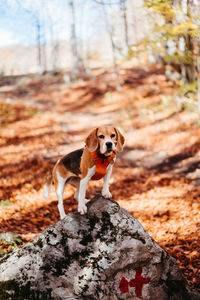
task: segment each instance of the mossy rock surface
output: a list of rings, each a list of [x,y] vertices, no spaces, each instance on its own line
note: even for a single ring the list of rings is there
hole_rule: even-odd
[[[200,299],[200,295],[189,289],[175,260],[155,242],[136,219],[114,201],[106,199],[101,196],[97,196],[88,203],[88,213],[82,216],[77,212],[70,213],[63,220],[48,228],[35,241],[15,250],[0,261],[0,300],[12,299],[21,300],[31,299],[40,300],[56,299],[87,300],[145,299],[150,300],[196,300]]]

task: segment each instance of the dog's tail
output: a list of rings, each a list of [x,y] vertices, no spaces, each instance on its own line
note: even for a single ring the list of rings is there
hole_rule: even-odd
[[[43,195],[46,200],[48,198],[51,187],[52,181],[52,174],[51,172],[47,175],[45,184],[43,188]]]

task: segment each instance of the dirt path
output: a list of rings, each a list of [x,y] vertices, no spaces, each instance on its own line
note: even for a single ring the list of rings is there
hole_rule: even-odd
[[[47,76],[41,81],[36,78],[24,79],[19,82],[9,82],[0,88],[1,95],[0,102],[1,108],[0,159],[0,212],[1,232],[9,231],[17,233],[24,242],[31,240],[39,233],[59,220],[56,197],[53,188],[48,201],[44,200],[42,196],[42,189],[45,177],[56,161],[61,155],[83,146],[84,140],[91,128],[107,124],[116,124],[122,130],[126,137],[126,146],[123,153],[119,155],[117,163],[114,169],[110,187],[113,197],[117,201],[137,218],[158,243],[177,259],[190,285],[199,288],[200,262],[199,242],[200,230],[200,202],[199,198],[200,166],[200,130],[199,115],[189,107],[179,111],[174,100],[173,87],[166,81],[162,70],[158,67],[154,69],[139,70],[129,69],[121,70],[121,80],[124,84],[122,90],[115,91],[111,74],[97,70],[91,80],[77,83],[70,87],[65,84],[61,78],[52,78]],[[65,190],[64,198],[66,213],[77,209],[77,204],[73,199],[74,188],[69,186]],[[88,198],[101,191],[101,182],[91,182],[88,188]],[[4,251],[12,250],[12,246],[1,243],[0,249]]]

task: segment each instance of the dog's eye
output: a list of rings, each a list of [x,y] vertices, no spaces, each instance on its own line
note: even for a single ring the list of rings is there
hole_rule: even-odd
[[[104,138],[104,135],[99,135],[99,138],[102,139]]]
[[[111,138],[114,138],[115,136],[115,134],[111,134]]]

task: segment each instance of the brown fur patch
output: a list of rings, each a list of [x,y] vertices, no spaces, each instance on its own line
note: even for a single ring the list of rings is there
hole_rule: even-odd
[[[80,168],[81,170],[81,177],[82,179],[86,176],[88,172],[88,168],[90,168],[94,166],[94,163],[91,157],[89,150],[86,148],[84,148],[83,154],[81,158]]]

